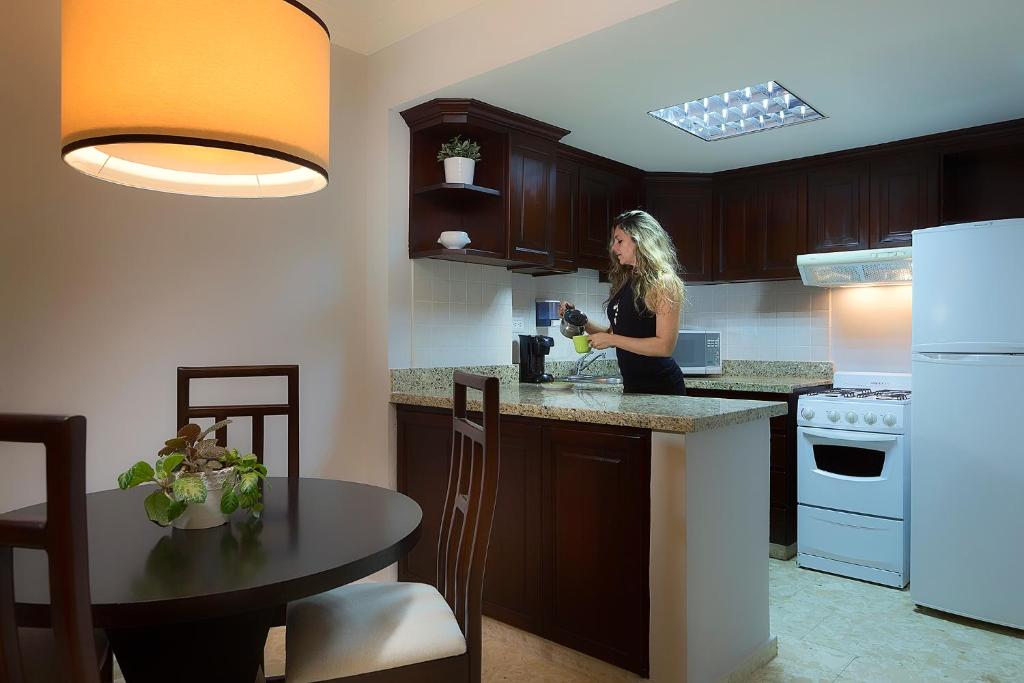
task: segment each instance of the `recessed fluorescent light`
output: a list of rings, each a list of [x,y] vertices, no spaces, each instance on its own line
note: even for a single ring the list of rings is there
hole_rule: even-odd
[[[825,118],[819,111],[775,81],[748,86],[648,112],[652,116],[706,141],[718,140]]]

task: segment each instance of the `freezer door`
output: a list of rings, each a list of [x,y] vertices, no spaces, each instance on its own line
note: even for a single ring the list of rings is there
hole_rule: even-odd
[[[917,230],[913,236],[913,287],[912,342],[914,351],[977,353],[1024,353],[1024,317],[1019,299],[1024,288],[1024,218]]]
[[[911,595],[917,604],[994,623],[1024,629],[1024,592],[1019,588],[1024,571],[1024,425],[1024,356],[914,353],[912,363],[914,381],[911,481]]]

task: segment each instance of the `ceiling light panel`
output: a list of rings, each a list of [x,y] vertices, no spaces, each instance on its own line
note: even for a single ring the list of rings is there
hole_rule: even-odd
[[[707,96],[647,113],[707,142],[825,118],[821,113],[775,81],[768,82]]]

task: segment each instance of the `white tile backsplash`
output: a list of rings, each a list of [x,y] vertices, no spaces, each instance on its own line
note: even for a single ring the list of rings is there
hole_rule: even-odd
[[[682,317],[682,327],[690,329],[718,330],[722,332],[723,358],[731,360],[777,360],[826,361],[830,359],[830,290],[806,287],[799,281],[728,283],[709,285],[687,285],[687,300]]]
[[[578,356],[569,340],[561,335],[557,325],[537,328],[535,318],[535,299],[569,300],[601,324],[608,324],[603,306],[609,290],[608,283],[599,282],[597,271],[584,269],[572,274],[539,277],[510,273],[506,268],[423,259],[413,260],[413,367],[510,363],[517,334],[546,334],[556,341],[549,360],[575,360]],[[799,281],[687,285],[687,300],[682,317],[683,328],[719,330],[723,333],[723,359],[825,361],[830,360],[830,290],[804,287]],[[513,319],[523,320],[523,330],[513,330]]]

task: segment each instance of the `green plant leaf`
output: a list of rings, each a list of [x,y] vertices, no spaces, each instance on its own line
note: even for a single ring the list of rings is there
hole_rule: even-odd
[[[265,465],[259,464],[254,467],[254,470],[260,474],[264,479],[267,475],[268,471]]]
[[[185,458],[184,454],[178,453],[173,453],[165,457],[157,460],[155,470],[155,475],[157,479],[164,479],[170,476],[174,470]]]
[[[170,474],[182,463],[185,458],[185,455],[181,453],[173,453],[164,459],[164,466],[167,473]]]
[[[206,484],[203,478],[194,476],[182,476],[175,480],[172,486],[173,492],[176,500],[185,503],[204,503],[207,497],[207,489]]]
[[[158,490],[146,497],[144,501],[144,505],[148,518],[155,523],[161,526],[166,526],[170,523],[169,513],[172,502],[164,492],[163,490]]]
[[[244,494],[258,493],[259,475],[254,472],[246,472],[240,476],[239,489]]]
[[[186,509],[188,504],[180,501],[172,501],[167,514],[168,521],[172,521],[181,515]]]
[[[127,489],[152,480],[154,476],[154,471],[152,467],[144,461],[140,461],[118,476],[118,485],[120,489]]]
[[[234,488],[226,489],[221,499],[220,506],[221,512],[224,514],[230,514],[238,509],[240,501],[237,493],[236,493]]]

